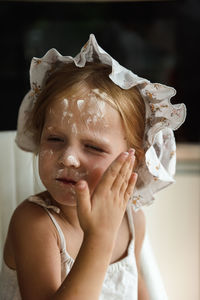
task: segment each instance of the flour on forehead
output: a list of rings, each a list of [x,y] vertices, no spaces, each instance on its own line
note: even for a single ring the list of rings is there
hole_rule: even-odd
[[[108,100],[109,97],[106,92],[102,92],[97,88],[90,90],[93,91],[91,92],[97,95],[103,100],[106,101],[104,100]]]
[[[85,106],[85,100],[81,99],[79,100],[77,100],[77,106],[80,112],[82,112]]]
[[[69,111],[69,100],[66,98],[65,97],[62,101],[62,103],[64,107],[64,109],[62,113],[62,121],[64,117],[67,116],[71,118],[72,116],[73,118],[73,114],[70,112]]]
[[[48,111],[49,115],[51,115],[55,116],[56,115],[54,109],[51,107],[49,107]]]
[[[79,133],[78,132],[76,123],[72,123],[71,128],[72,132],[75,134]]]
[[[96,124],[98,121],[103,119],[105,115],[106,110],[105,109],[105,102],[96,97],[96,95],[92,92],[86,96],[86,99],[77,99],[76,102],[77,107],[80,114],[81,119],[84,120],[87,125],[91,124],[92,123]],[[75,98],[75,96],[72,97]]]
[[[93,94],[97,95],[98,97],[99,98],[105,102],[106,103],[110,105],[112,105],[110,106],[118,111],[117,107],[111,96],[110,96],[105,92],[100,91],[98,88],[93,89],[91,90]]]
[[[106,103],[103,99],[102,101],[99,96],[100,92],[98,94],[98,89],[95,89],[96,94],[92,91],[85,95],[85,99],[81,98],[77,99],[76,95],[72,95],[70,99],[70,100],[66,98],[63,98],[61,102],[62,104],[61,121],[63,122],[65,121],[67,117],[67,122],[71,129],[74,134],[78,134],[78,128],[76,122],[77,115],[76,115],[75,111],[79,112],[80,116],[79,118],[83,120],[87,125],[88,126],[93,124],[97,124],[100,121],[105,120],[106,108]],[[102,93],[101,92],[102,96],[101,98],[106,97],[106,93]],[[105,127],[107,127],[105,123],[104,122]]]
[[[96,114],[99,118],[103,118],[105,114],[105,102],[101,100],[97,97],[96,96],[96,95],[92,93],[90,94],[89,103],[90,101],[88,112],[92,114]]]
[[[97,96],[91,93],[87,95],[89,96],[88,97],[87,100],[81,99],[77,100],[77,105],[78,109],[81,113],[86,109],[88,113],[97,114],[101,113],[101,115],[104,115],[105,113],[105,102],[104,102],[96,97]]]
[[[69,104],[69,100],[66,98],[64,98],[63,101],[63,103],[66,109],[68,108]]]

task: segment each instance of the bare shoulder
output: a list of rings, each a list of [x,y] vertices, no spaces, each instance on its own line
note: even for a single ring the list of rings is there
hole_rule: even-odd
[[[56,239],[57,237],[57,233],[53,224],[46,211],[40,206],[27,200],[25,200],[16,208],[12,216],[10,223],[9,229],[9,233],[14,239],[17,234],[17,239],[19,239],[19,232],[23,237],[23,234],[27,235],[34,236],[34,234],[40,232],[40,235],[45,234],[45,235],[49,234],[53,234]]]
[[[22,202],[18,205],[14,211],[13,215],[11,220],[14,220],[19,217],[26,217],[27,215],[35,217],[33,216],[40,214],[46,215],[46,214],[43,208],[37,204],[28,200],[28,198]],[[45,193],[46,192],[43,192],[36,195],[33,195],[40,198],[41,196],[42,198]]]
[[[16,226],[21,226],[26,224],[26,226],[30,226],[33,224],[40,226],[44,223],[48,222],[49,223],[50,223],[50,219],[47,214],[44,208],[37,204],[26,199],[22,203],[18,205],[13,214],[11,220],[10,225],[11,227]],[[47,192],[43,192],[36,195],[34,195],[42,198],[46,193]]]
[[[39,227],[44,226],[48,223],[50,223],[50,219],[45,211],[42,207],[27,200],[25,200],[16,208],[12,216],[10,224],[10,229],[12,233],[14,229],[14,233],[17,229],[24,230],[33,229],[34,226]]]
[[[56,291],[61,283],[60,251],[57,232],[51,220],[45,210],[38,205],[25,200],[15,210],[11,219],[4,253],[5,261],[10,267],[16,269],[21,293],[23,299],[40,299],[35,295],[41,295],[41,299],[50,299],[45,295],[50,295],[52,291]]]
[[[40,244],[40,240],[47,241],[59,245],[59,239],[55,228],[46,212],[42,207],[27,200],[25,200],[16,208],[11,218],[10,224],[4,249],[4,257],[6,262],[13,268],[15,268],[16,264],[15,258],[17,253],[21,253],[22,249],[28,249],[34,245],[36,246],[37,243]]]

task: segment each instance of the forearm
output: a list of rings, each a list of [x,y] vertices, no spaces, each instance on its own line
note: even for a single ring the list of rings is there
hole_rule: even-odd
[[[100,294],[104,278],[110,261],[113,248],[114,241],[89,236],[84,238],[83,242],[78,255],[74,264],[70,272],[55,295],[51,300],[60,300],[64,299],[73,300],[94,300],[98,299]]]

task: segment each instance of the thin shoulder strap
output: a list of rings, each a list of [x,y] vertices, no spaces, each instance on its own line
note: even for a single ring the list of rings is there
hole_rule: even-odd
[[[126,211],[127,211],[128,220],[131,233],[132,233],[133,239],[135,238],[135,231],[133,217],[133,213],[132,209],[133,209],[131,205],[131,203],[128,203]]]
[[[61,251],[66,251],[66,244],[63,232],[59,225],[54,217],[47,208],[44,207],[44,208],[48,214],[50,218],[55,226],[58,232],[60,239],[61,247]]]

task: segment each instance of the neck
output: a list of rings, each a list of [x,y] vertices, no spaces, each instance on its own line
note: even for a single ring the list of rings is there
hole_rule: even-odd
[[[63,205],[55,201],[52,196],[48,193],[51,200],[52,204],[60,208],[60,214],[59,214],[61,218],[75,229],[81,229],[78,217],[77,210],[77,206],[71,206]]]
[[[66,221],[75,229],[81,229],[82,231],[79,221],[77,211],[77,207],[75,206],[69,206],[63,205],[59,205],[60,211],[60,216]]]

